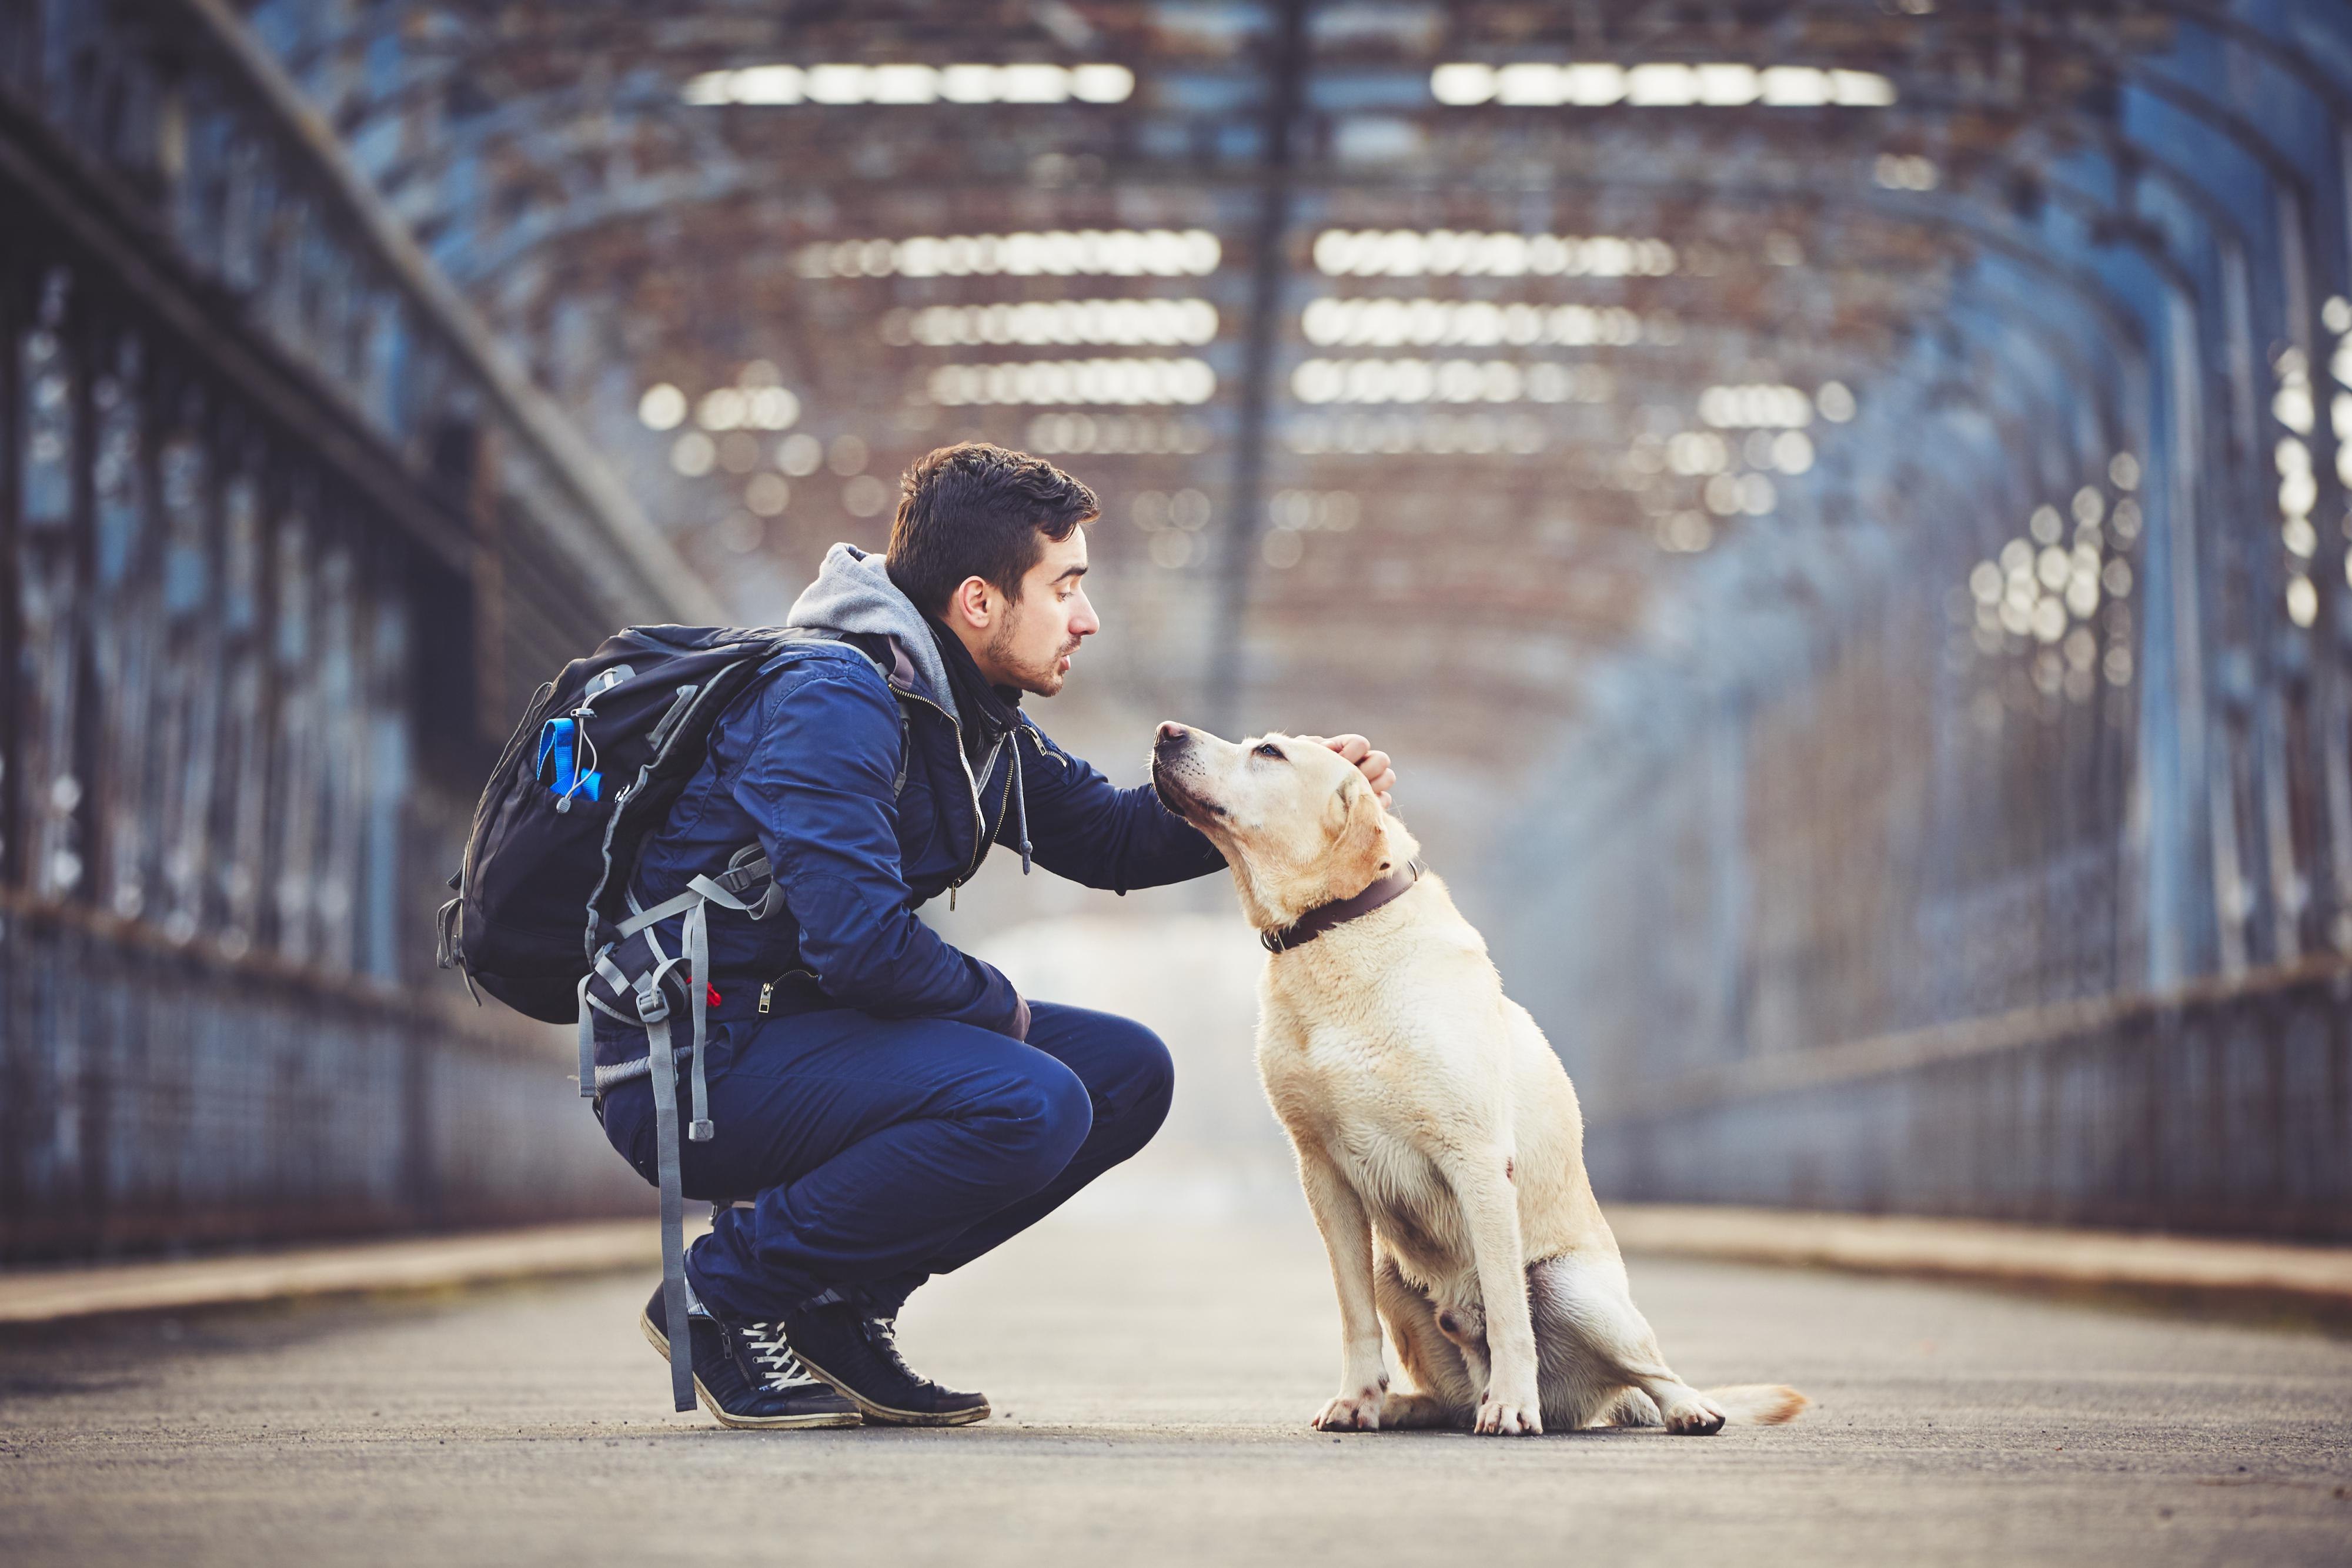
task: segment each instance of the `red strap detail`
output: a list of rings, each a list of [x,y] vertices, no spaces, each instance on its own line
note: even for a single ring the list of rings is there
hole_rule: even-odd
[[[721,1005],[721,998],[715,987],[706,983],[707,1001],[709,1006],[716,1007]]]

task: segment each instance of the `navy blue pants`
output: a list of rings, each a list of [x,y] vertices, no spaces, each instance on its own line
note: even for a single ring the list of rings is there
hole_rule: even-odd
[[[691,1199],[754,1204],[723,1210],[686,1259],[697,1296],[724,1319],[767,1322],[831,1289],[889,1317],[922,1280],[969,1262],[1040,1219],[1097,1176],[1140,1150],[1161,1124],[1170,1103],[1173,1069],[1164,1044],[1148,1028],[1119,1017],[1072,1007],[1034,1002],[1027,1044],[976,1027],[937,1019],[885,1019],[848,1009],[713,1026],[709,1104],[715,1139],[682,1145],[684,1190]],[[607,1092],[601,1110],[608,1139],[650,1183],[655,1177],[656,1134],[650,1082],[641,1079]]]

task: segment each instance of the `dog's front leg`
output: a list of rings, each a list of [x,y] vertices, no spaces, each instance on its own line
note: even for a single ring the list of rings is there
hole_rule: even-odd
[[[1537,1354],[1509,1155],[1500,1149],[1468,1149],[1441,1163],[1460,1205],[1471,1243],[1484,1307],[1490,1372],[1475,1427],[1484,1434],[1534,1435],[1542,1432]]]
[[[1303,1143],[1298,1147],[1301,1181],[1328,1255],[1341,1313],[1343,1339],[1342,1389],[1312,1421],[1317,1429],[1378,1430],[1388,1383],[1381,1326],[1376,1303],[1370,1225],[1359,1196],[1326,1155]]]

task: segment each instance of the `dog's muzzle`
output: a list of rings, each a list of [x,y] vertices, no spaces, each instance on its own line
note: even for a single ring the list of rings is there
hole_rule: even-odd
[[[1173,767],[1189,753],[1194,737],[1192,731],[1181,724],[1167,720],[1159,727],[1153,745],[1150,773],[1153,788],[1163,806],[1179,817],[1187,817],[1201,804],[1171,777]]]

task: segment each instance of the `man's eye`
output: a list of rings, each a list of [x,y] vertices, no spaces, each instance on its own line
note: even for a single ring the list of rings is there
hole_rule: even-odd
[[[1279,747],[1271,742],[1261,744],[1253,749],[1255,755],[1278,760],[1286,759],[1285,755]]]

